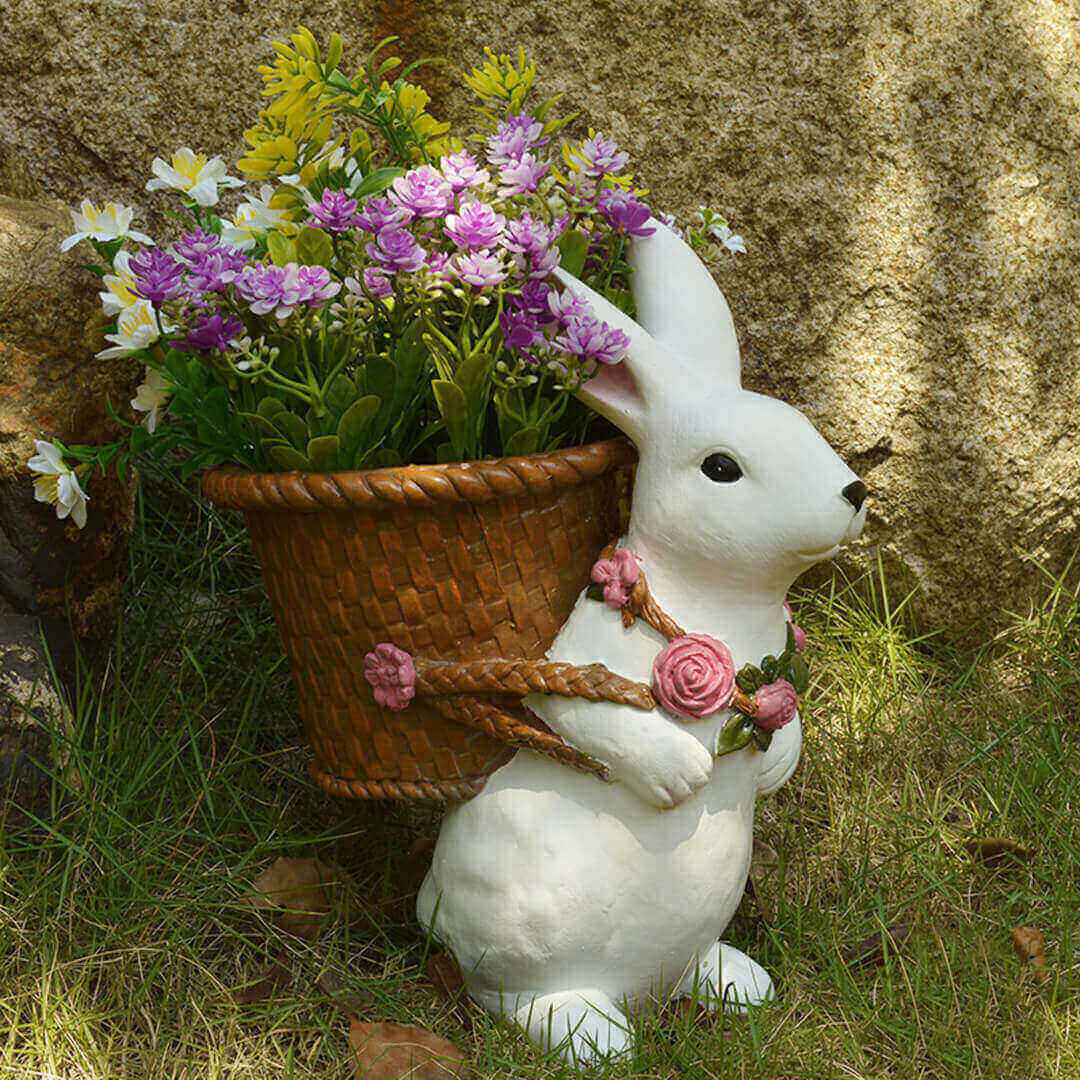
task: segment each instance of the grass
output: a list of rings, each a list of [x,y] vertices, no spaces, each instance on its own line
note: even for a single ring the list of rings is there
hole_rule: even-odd
[[[291,684],[245,535],[239,523],[158,486],[140,507],[129,585],[114,643],[101,660],[82,666],[68,743],[72,769],[55,784],[53,814],[35,825],[0,824],[0,1077],[105,1080],[350,1077],[347,1015],[423,1025],[459,1042],[483,1077],[574,1075],[513,1031],[480,1019],[468,1029],[423,976],[429,945],[407,912],[422,860],[409,847],[437,830],[437,810],[331,801],[308,782]],[[1080,721],[1080,620],[1074,584],[1048,580],[1044,596],[981,652],[960,654],[910,631],[905,604],[891,605],[871,579],[804,597],[797,613],[811,640],[815,683],[805,715],[803,762],[791,783],[760,805],[758,835],[780,858],[760,887],[761,907],[747,896],[726,937],[764,964],[778,981],[779,1000],[752,1015],[701,1025],[690,1014],[638,1020],[634,1060],[606,1071],[617,1076],[787,1078],[1080,1077]],[[252,879],[277,857],[317,854],[343,869],[338,915],[312,944],[285,938],[246,904]],[[1035,850],[1031,862],[991,866],[973,858],[963,844],[973,836],[1007,836]],[[1009,930],[1026,923],[1044,932],[1051,978],[1040,984],[1015,956]],[[237,1005],[236,989],[256,982],[280,959],[296,978],[260,1004]],[[901,921],[912,926],[905,944],[860,967],[854,958],[860,942]]]

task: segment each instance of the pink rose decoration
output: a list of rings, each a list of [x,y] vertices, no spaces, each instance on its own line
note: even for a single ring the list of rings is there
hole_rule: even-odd
[[[389,643],[381,643],[365,656],[364,674],[373,689],[376,702],[383,707],[395,710],[403,710],[415,695],[415,669],[413,659],[409,653]]]
[[[604,600],[610,607],[619,608],[626,602],[630,590],[639,579],[640,569],[637,559],[629,549],[617,548],[610,559],[600,559],[594,565],[591,572],[591,581],[603,586]]]
[[[735,673],[731,653],[722,642],[705,634],[691,634],[672,640],[657,656],[653,665],[653,690],[661,706],[670,713],[688,719],[697,719],[713,713],[729,705],[734,695]]]
[[[804,651],[806,643],[806,634],[800,627],[794,624],[792,611],[789,604],[785,602],[783,605],[787,614],[792,629],[796,647],[799,652]]]
[[[753,718],[755,725],[763,730],[774,731],[784,726],[794,718],[798,703],[798,695],[791,683],[784,679],[779,679],[758,689],[754,695],[754,699],[758,707],[757,715]]]

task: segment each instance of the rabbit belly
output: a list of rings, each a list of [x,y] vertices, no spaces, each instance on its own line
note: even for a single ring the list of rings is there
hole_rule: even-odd
[[[742,895],[749,863],[754,800],[753,784],[733,769],[675,810],[660,812],[644,804],[619,784],[609,785],[523,751],[493,776],[481,794],[448,814],[417,904],[419,917],[454,953],[475,996],[535,994],[586,986],[597,987],[616,1000],[642,1004],[649,995],[661,996],[677,982],[692,959],[723,932]]]

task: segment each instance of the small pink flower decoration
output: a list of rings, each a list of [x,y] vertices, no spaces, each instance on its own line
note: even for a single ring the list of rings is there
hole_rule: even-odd
[[[403,710],[415,695],[415,669],[413,659],[409,653],[389,643],[381,643],[365,656],[364,674],[373,689],[376,702],[381,706],[394,710]]]
[[[779,679],[758,689],[753,697],[759,709],[753,720],[756,726],[766,731],[774,731],[784,726],[794,718],[798,703],[798,695],[791,683],[784,679]]]
[[[610,559],[600,559],[594,565],[591,572],[591,579],[595,583],[603,586],[604,600],[610,607],[619,608],[626,602],[630,590],[639,579],[640,569],[637,559],[629,549],[617,548]]]
[[[670,713],[688,719],[697,719],[713,713],[729,705],[734,695],[735,673],[731,653],[723,643],[707,634],[693,634],[673,639],[657,656],[653,665],[653,691],[661,706]]]
[[[792,611],[789,604],[786,601],[783,605],[788,617],[788,620],[791,625],[797,651],[801,652],[804,651],[806,643],[806,634],[800,627],[794,624]]]

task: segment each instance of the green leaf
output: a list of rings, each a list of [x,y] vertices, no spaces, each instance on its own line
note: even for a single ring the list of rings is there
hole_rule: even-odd
[[[562,235],[557,244],[561,253],[561,268],[574,276],[579,277],[584,266],[588,251],[589,241],[585,235],[576,230],[569,230]]]
[[[454,382],[461,390],[465,397],[467,414],[470,425],[474,429],[478,424],[480,416],[485,410],[490,389],[490,376],[492,357],[483,350],[477,350],[460,365],[454,374]]]
[[[736,684],[746,695],[751,696],[767,682],[761,670],[752,664],[747,664],[736,674]]]
[[[325,435],[311,439],[307,445],[307,457],[313,469],[323,472],[330,471],[338,466],[339,454],[339,439],[337,435]]]
[[[296,414],[286,409],[275,414],[273,421],[274,425],[297,450],[306,446],[309,436],[308,428],[303,419]]]
[[[538,450],[542,435],[541,428],[533,426],[523,428],[514,433],[505,443],[504,452],[506,456],[511,456],[531,454]]]
[[[253,430],[261,435],[276,439],[281,437],[281,433],[279,430],[269,419],[257,413],[243,412],[239,412],[239,417],[248,423]]]
[[[395,352],[396,375],[390,402],[391,415],[395,417],[403,412],[415,396],[422,374],[430,356],[428,348],[423,340],[424,327],[421,319],[417,317],[406,329],[398,342]]]
[[[436,462],[440,464],[449,464],[457,462],[461,460],[461,456],[455,449],[451,443],[441,443],[436,450]]]
[[[286,408],[285,404],[279,399],[271,395],[267,395],[260,400],[257,407],[258,414],[265,419],[269,420]]]
[[[761,663],[760,668],[765,680],[762,685],[773,682],[779,675],[777,658],[770,654],[764,657]]]
[[[399,176],[404,175],[404,168],[388,167],[375,170],[366,176],[352,191],[352,197],[360,199],[384,190]]]
[[[332,241],[324,230],[306,226],[298,234],[295,243],[296,260],[304,265],[330,267],[332,263],[334,254]]]
[[[766,730],[755,726],[753,733],[753,739],[758,748],[763,752],[767,751],[770,747],[773,736],[772,730]]]
[[[792,683],[797,693],[801,696],[806,692],[809,686],[809,669],[807,663],[801,654],[796,653],[792,660],[790,669],[792,676]]]
[[[357,389],[353,380],[343,373],[338,373],[326,388],[324,395],[324,399],[329,406],[337,412],[345,412],[356,399]]]
[[[275,335],[267,338],[267,343],[278,350],[278,356],[272,365],[286,375],[292,374],[298,371],[298,347],[296,342],[289,338],[279,335]]]
[[[399,453],[389,448],[381,448],[372,455],[371,464],[374,467],[394,467],[402,464],[402,460]]]
[[[375,395],[368,395],[359,399],[346,409],[338,424],[337,435],[345,452],[351,456],[359,446],[364,433],[371,420],[379,410],[382,401]]]
[[[280,469],[289,470],[310,470],[310,464],[306,456],[302,454],[293,447],[281,442],[276,442],[269,440],[261,440],[260,448],[265,456]]]
[[[456,459],[460,459],[466,457],[467,439],[468,410],[465,394],[459,386],[447,380],[436,379],[432,381],[432,388],[437,405],[445,423],[446,427]]]
[[[586,590],[586,595],[588,599],[601,602],[604,602],[604,594],[603,587],[595,583],[590,583]]]
[[[798,651],[792,623],[788,622],[786,628],[786,632],[785,653],[793,655]]]
[[[267,249],[273,263],[278,266],[283,266],[291,262],[298,262],[296,246],[292,241],[276,230],[267,234]]]
[[[717,747],[714,756],[719,757],[736,751],[748,745],[753,739],[756,728],[752,720],[744,714],[735,712],[725,724],[718,737]]]

